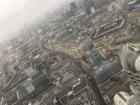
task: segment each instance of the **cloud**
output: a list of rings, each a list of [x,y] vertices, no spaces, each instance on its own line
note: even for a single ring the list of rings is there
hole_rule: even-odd
[[[72,0],[0,0],[0,32],[0,42],[4,41],[17,31],[22,28],[25,24],[29,24],[41,17],[49,11],[51,11],[55,8],[57,8],[61,6],[63,6],[63,4],[67,3]]]

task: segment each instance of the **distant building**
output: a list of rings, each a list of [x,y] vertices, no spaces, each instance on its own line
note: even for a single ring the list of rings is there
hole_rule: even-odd
[[[71,6],[71,10],[73,10],[77,9],[77,5],[73,2],[69,5]]]
[[[74,2],[79,10],[81,11],[85,11],[86,13],[90,13],[92,11],[93,13],[93,10],[89,10],[92,8],[94,8],[93,5],[94,7],[92,0],[75,0],[75,2]]]
[[[92,0],[95,8],[96,9],[102,8],[104,6],[116,0]]]
[[[111,12],[115,13],[120,11],[123,10],[124,6],[125,8],[125,0],[118,0],[116,1],[111,3],[108,7],[108,11]]]

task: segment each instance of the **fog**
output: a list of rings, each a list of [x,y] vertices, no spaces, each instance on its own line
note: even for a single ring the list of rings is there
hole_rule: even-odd
[[[20,30],[23,26],[28,25],[32,23],[36,20],[43,16],[45,14],[49,12],[54,10],[55,8],[59,8],[59,7],[64,5],[64,4],[69,2],[72,0],[0,0],[0,42],[4,42],[6,40],[11,37],[13,37],[14,33]]]

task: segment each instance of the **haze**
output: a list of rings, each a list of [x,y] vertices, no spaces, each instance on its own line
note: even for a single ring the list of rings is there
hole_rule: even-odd
[[[66,3],[70,1],[71,0],[0,0],[0,14],[1,12],[0,19],[0,42],[4,42],[6,40],[11,37],[13,37],[14,33],[21,29],[24,26],[28,24],[30,24],[34,21],[38,19],[42,16],[48,12],[54,10],[52,9],[57,8],[64,5]]]

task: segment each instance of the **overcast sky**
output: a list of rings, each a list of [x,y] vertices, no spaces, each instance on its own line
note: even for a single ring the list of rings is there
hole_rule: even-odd
[[[24,24],[28,24],[34,21],[45,14],[46,14],[46,12],[50,11],[54,8],[56,8],[62,6],[63,6],[63,4],[68,2],[71,0],[0,0],[0,42],[2,42],[6,40],[8,38],[15,32],[16,32],[24,26],[26,25]]]

